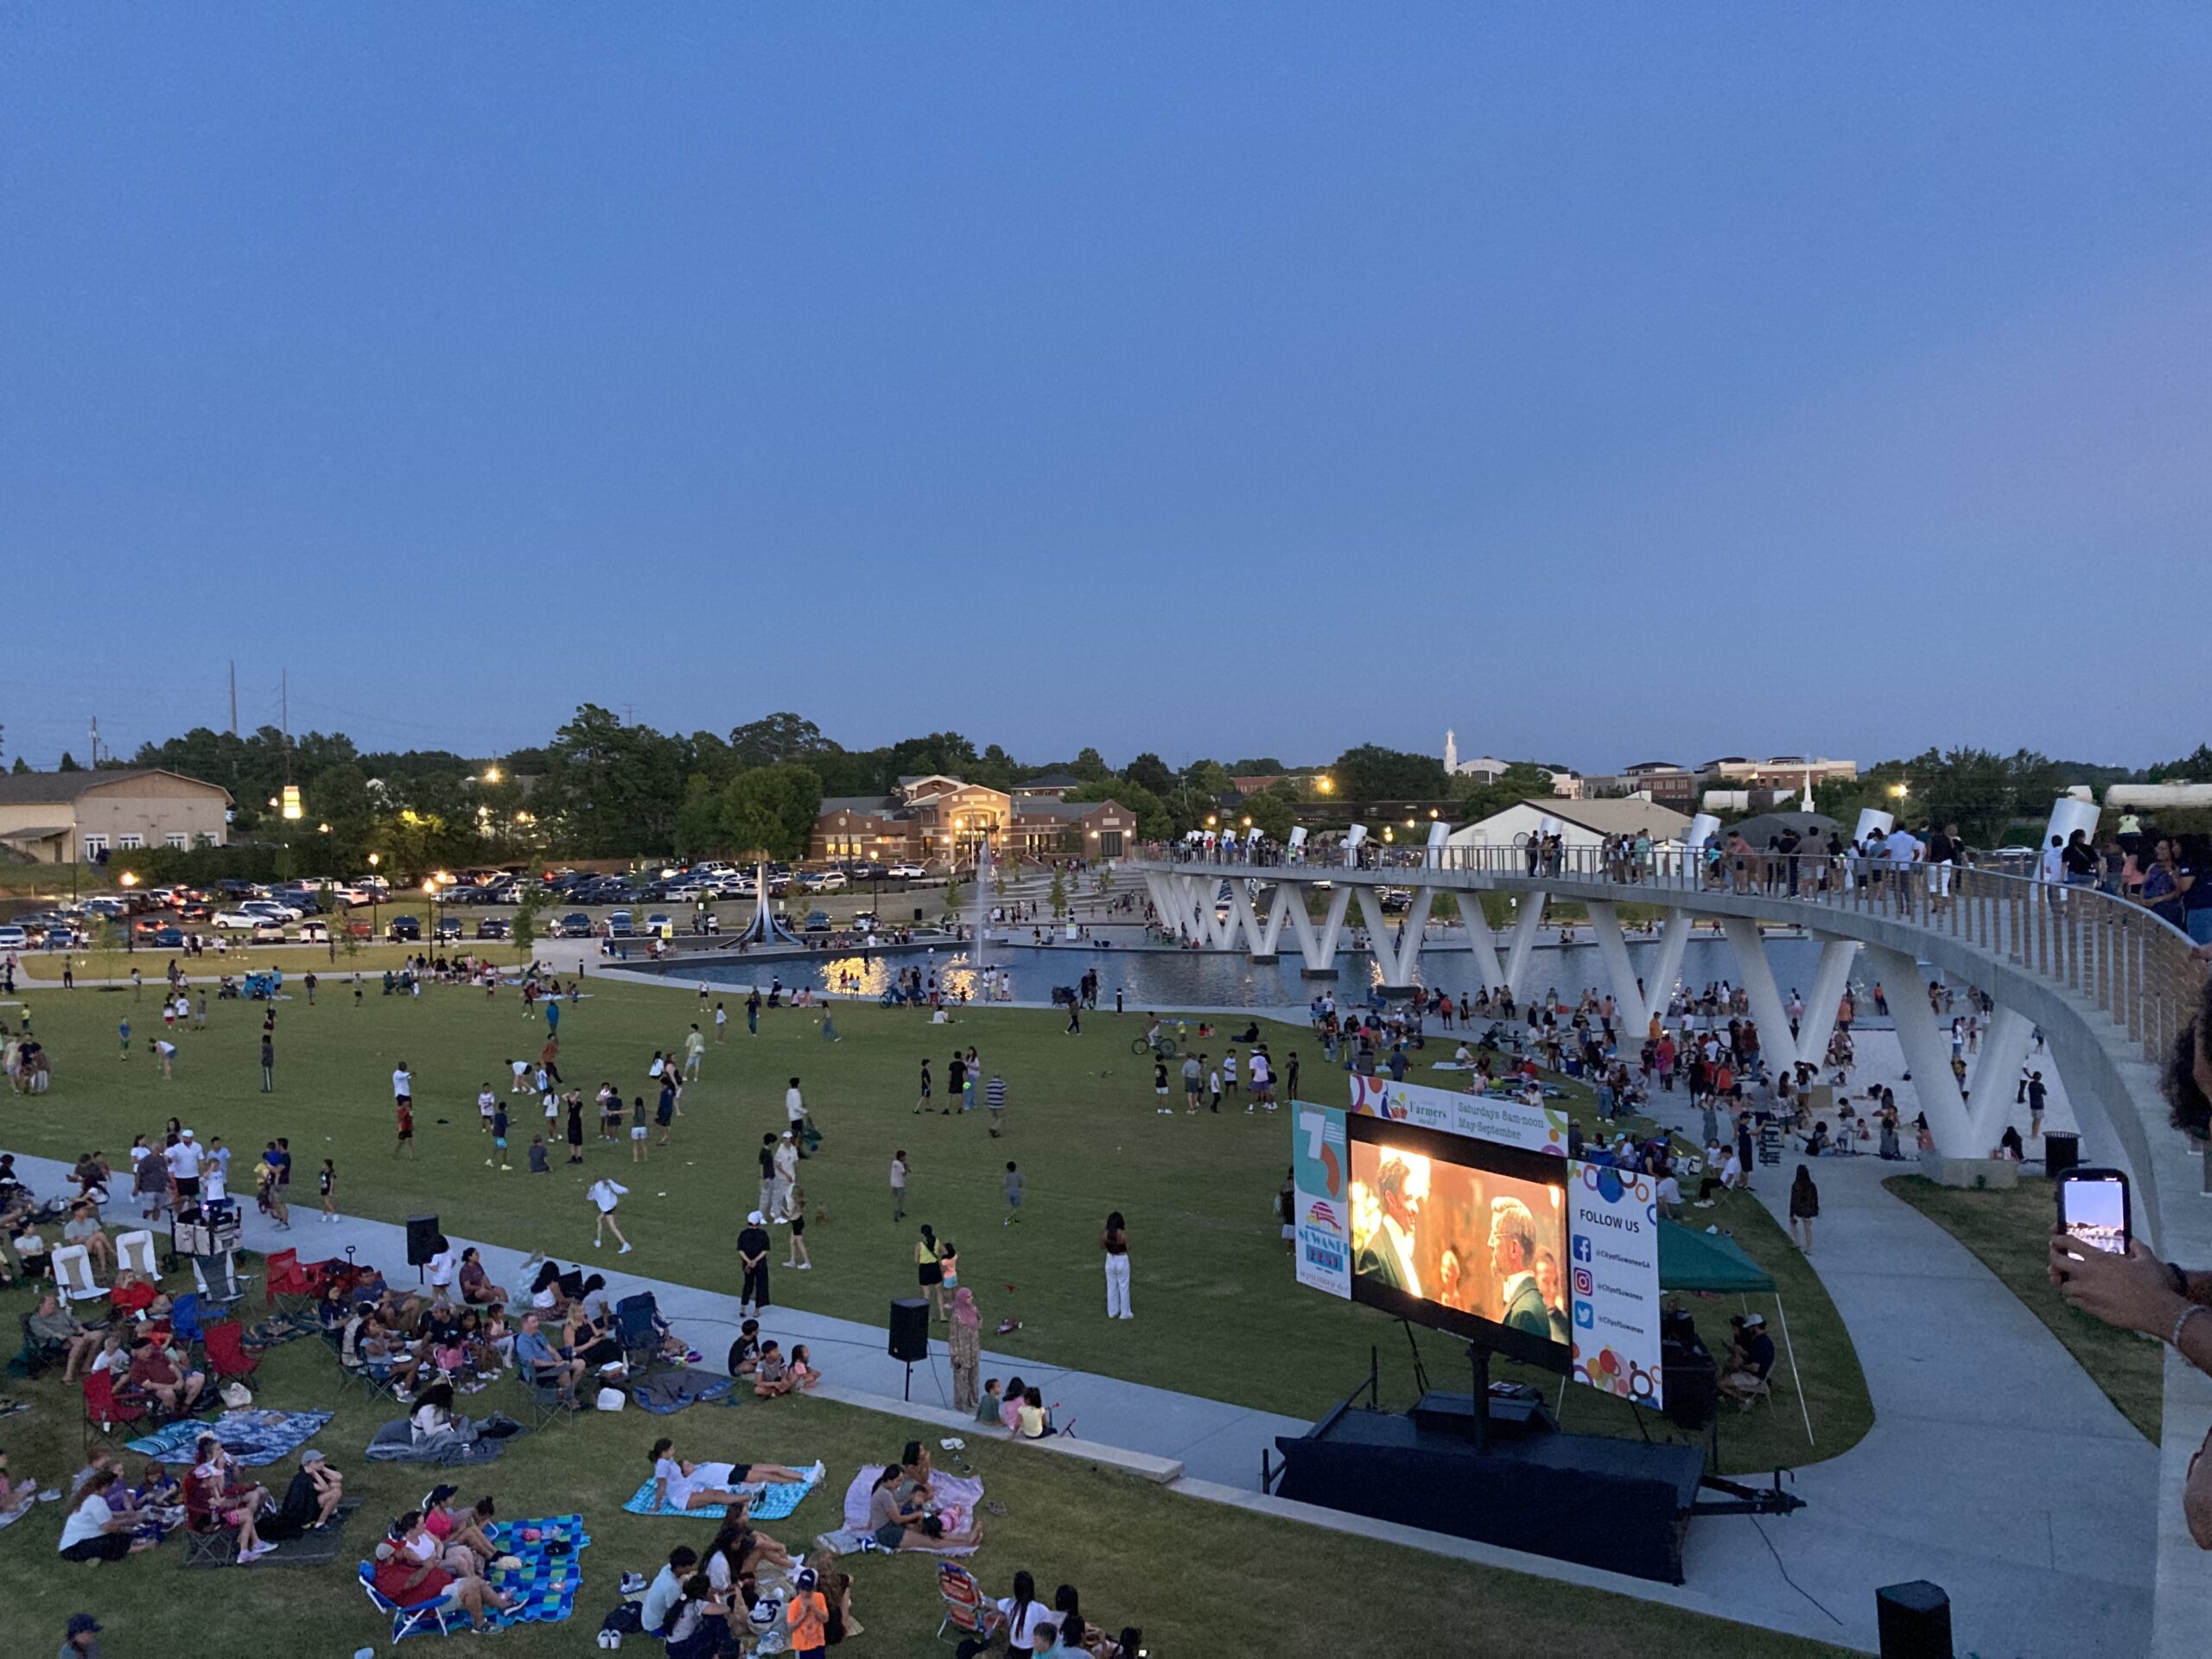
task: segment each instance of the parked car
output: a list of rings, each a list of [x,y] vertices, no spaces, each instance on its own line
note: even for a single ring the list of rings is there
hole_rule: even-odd
[[[29,942],[28,932],[23,927],[13,925],[0,925],[0,951],[27,949]]]
[[[890,878],[899,880],[919,880],[925,877],[926,872],[922,865],[909,861],[891,865],[888,873]]]
[[[564,915],[555,923],[553,931],[554,937],[574,938],[584,938],[591,935],[592,925],[588,915],[579,912]]]
[[[834,868],[816,874],[812,882],[812,891],[825,893],[842,891],[850,884],[844,870]]]
[[[464,938],[463,923],[456,917],[448,914],[438,917],[434,930],[434,938],[439,941],[459,941]]]
[[[478,921],[474,932],[478,940],[503,940],[511,937],[511,925],[505,918],[490,918]]]
[[[215,930],[225,932],[239,931],[251,932],[254,928],[274,919],[264,913],[239,909],[227,909],[216,912],[210,924]]]
[[[308,919],[299,925],[298,936],[302,943],[327,944],[330,938],[330,927],[327,921],[320,919]]]
[[[657,912],[647,916],[645,931],[649,937],[665,938],[671,937],[674,931],[672,920],[667,913]]]
[[[411,915],[402,915],[395,918],[387,926],[387,938],[393,942],[420,942],[423,936],[420,918]]]
[[[266,915],[284,921],[297,921],[306,913],[302,906],[287,899],[270,898],[243,900],[237,907],[239,911]]]
[[[265,917],[259,919],[251,931],[250,938],[254,944],[280,944],[287,942],[287,936],[284,923]]]
[[[609,938],[620,938],[635,937],[636,931],[632,912],[626,909],[619,909],[611,912],[603,925],[605,935]]]

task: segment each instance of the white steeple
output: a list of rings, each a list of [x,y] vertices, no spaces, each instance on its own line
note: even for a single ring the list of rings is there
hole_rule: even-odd
[[[1448,728],[1443,757],[1443,767],[1447,775],[1456,773],[1458,761],[1455,733]]]

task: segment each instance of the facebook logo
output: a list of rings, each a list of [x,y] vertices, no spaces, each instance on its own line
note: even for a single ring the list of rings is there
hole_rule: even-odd
[[[1593,1293],[1594,1281],[1592,1274],[1587,1268],[1577,1268],[1573,1275],[1574,1291],[1577,1295],[1587,1297]]]
[[[1585,1329],[1594,1328],[1594,1310],[1592,1305],[1586,1300],[1577,1300],[1573,1305],[1573,1320],[1577,1326]]]
[[[1572,1242],[1572,1258],[1578,1262],[1587,1262],[1592,1259],[1591,1243],[1586,1236],[1575,1236]]]

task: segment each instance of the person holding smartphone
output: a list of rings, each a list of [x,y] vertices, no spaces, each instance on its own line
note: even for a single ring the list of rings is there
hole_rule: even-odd
[[[2101,1251],[2055,1229],[2050,1252],[2050,1277],[2069,1305],[2118,1328],[2137,1331],[2167,1342],[2191,1365],[2212,1376],[2212,1271],[2193,1271],[2161,1261],[2139,1241],[2131,1239],[2124,1254]],[[2161,1082],[2173,1126],[2201,1142],[2212,1136],[2212,981],[2206,982],[2196,1014],[2176,1039]],[[2201,1549],[2212,1548],[2212,1438],[2191,1459],[2183,1492],[2183,1511],[2192,1536]]]

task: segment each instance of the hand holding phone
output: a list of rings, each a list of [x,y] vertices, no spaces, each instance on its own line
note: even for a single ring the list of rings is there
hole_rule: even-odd
[[[2063,1173],[2056,1190],[2059,1231],[2077,1244],[2113,1255],[2127,1255],[2132,1242],[2132,1217],[2128,1179],[2124,1171],[2078,1166]]]

